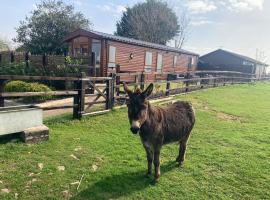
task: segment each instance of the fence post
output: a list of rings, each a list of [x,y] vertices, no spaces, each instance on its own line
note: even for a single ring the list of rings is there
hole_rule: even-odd
[[[75,95],[74,98],[73,118],[76,119],[81,119],[84,112],[84,108],[85,102],[84,103],[85,97],[85,81],[82,79],[86,76],[84,72],[82,72],[79,80],[74,82],[75,87],[76,88],[74,89],[78,91],[78,95]]]
[[[114,105],[113,106],[114,102],[114,88],[113,84],[114,80],[113,76],[114,76],[112,73],[111,77],[113,78],[106,80],[106,109],[109,110],[107,109],[112,109]]]
[[[187,81],[186,79],[186,87],[185,92],[188,92],[189,91],[189,87],[188,89],[189,85],[189,80],[187,79],[190,79],[190,74],[191,73],[187,72],[186,77]]]
[[[143,92],[144,88],[145,75],[142,71],[141,75],[140,84],[140,88]]]
[[[14,57],[14,53],[13,50],[10,54],[10,62],[13,63],[15,59]]]
[[[114,106],[115,100],[114,96],[115,92],[115,84],[116,74],[114,73],[112,73],[111,88],[111,110]]]
[[[120,65],[117,64],[116,67],[116,74],[115,79],[116,79],[115,83],[117,87],[116,88],[116,95],[119,96],[120,92],[120,75],[117,74],[120,73]]]
[[[2,97],[2,92],[4,92],[4,87],[5,81],[4,80],[0,80],[0,107],[4,107],[4,97]]]
[[[215,76],[213,81],[214,81],[213,87],[216,87],[216,78]]]
[[[25,61],[26,67],[29,67],[29,52],[26,52],[25,55]]]
[[[165,95],[168,96],[170,95],[170,81],[169,83],[170,79],[170,74],[167,74],[167,77],[166,81],[167,79],[166,86],[166,90]]]
[[[42,56],[42,66],[44,75],[47,76],[48,74],[47,75],[46,63],[45,65],[46,61],[46,57],[44,53]]]

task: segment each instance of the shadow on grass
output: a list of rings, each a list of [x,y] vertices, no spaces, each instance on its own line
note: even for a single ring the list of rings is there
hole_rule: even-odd
[[[73,200],[90,200],[115,199],[125,196],[134,192],[142,190],[146,188],[154,185],[153,178],[148,178],[145,176],[146,170],[144,171],[140,171],[128,173],[117,174],[105,177],[102,179],[91,185],[86,189],[80,192],[71,198]],[[178,166],[176,162],[171,161],[166,164],[161,166],[161,173],[163,174],[170,171],[174,169]],[[162,180],[162,174],[161,177]]]
[[[16,143],[21,143],[22,141],[20,135],[20,133],[13,133],[15,134],[1,135],[0,138],[0,144],[6,144],[11,142]]]

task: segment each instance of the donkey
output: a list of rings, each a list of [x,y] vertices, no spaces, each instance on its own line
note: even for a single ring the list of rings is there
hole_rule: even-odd
[[[165,108],[158,107],[151,105],[147,99],[151,94],[153,89],[153,85],[152,83],[148,86],[146,90],[142,92],[139,88],[133,93],[124,82],[124,91],[128,94],[129,98],[128,107],[128,116],[130,124],[130,129],[133,134],[139,133],[142,143],[146,151],[147,158],[148,164],[147,176],[150,177],[152,169],[152,163],[154,160],[155,173],[154,177],[155,182],[159,181],[160,173],[160,153],[162,145],[174,142],[179,142],[180,144],[178,158],[177,156],[176,161],[180,166],[185,159],[185,155],[187,143],[193,127],[195,122],[195,115],[192,106],[189,102],[179,101],[170,105]]]

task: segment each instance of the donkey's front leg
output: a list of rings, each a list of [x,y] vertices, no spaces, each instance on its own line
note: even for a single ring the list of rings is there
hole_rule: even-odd
[[[155,147],[154,154],[154,158],[155,174],[155,181],[157,182],[159,181],[160,173],[160,149],[162,148],[158,147],[156,149]]]
[[[151,148],[152,147],[146,144],[144,144],[145,151],[146,151],[148,166],[148,168],[146,176],[149,177],[151,176],[152,167],[153,157],[153,149]]]

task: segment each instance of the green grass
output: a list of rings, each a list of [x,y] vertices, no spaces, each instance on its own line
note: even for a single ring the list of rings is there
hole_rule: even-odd
[[[0,189],[6,188],[10,190],[9,194],[0,193],[0,199],[14,199],[14,194],[18,193],[18,199],[34,200],[41,199],[160,199],[270,199],[270,122],[270,84],[262,83],[255,85],[239,85],[216,88],[176,97],[178,98],[192,101],[196,109],[196,124],[189,142],[186,160],[182,167],[178,168],[174,162],[179,148],[176,144],[164,146],[161,156],[161,178],[159,184],[153,185],[152,180],[144,177],[146,170],[146,157],[138,136],[132,135],[129,131],[126,109],[117,110],[105,115],[90,118],[86,118],[81,121],[72,121],[69,116],[64,116],[47,120],[46,124],[50,129],[50,140],[37,145],[26,145],[20,142],[11,142],[0,144]],[[84,176],[77,192],[77,185],[70,184],[80,180],[83,174]],[[57,166],[65,166],[65,171],[58,171]],[[44,166],[42,170],[38,168],[38,163],[43,163]],[[75,155],[79,160],[74,159],[69,155]],[[93,167],[97,167],[96,171]]]

